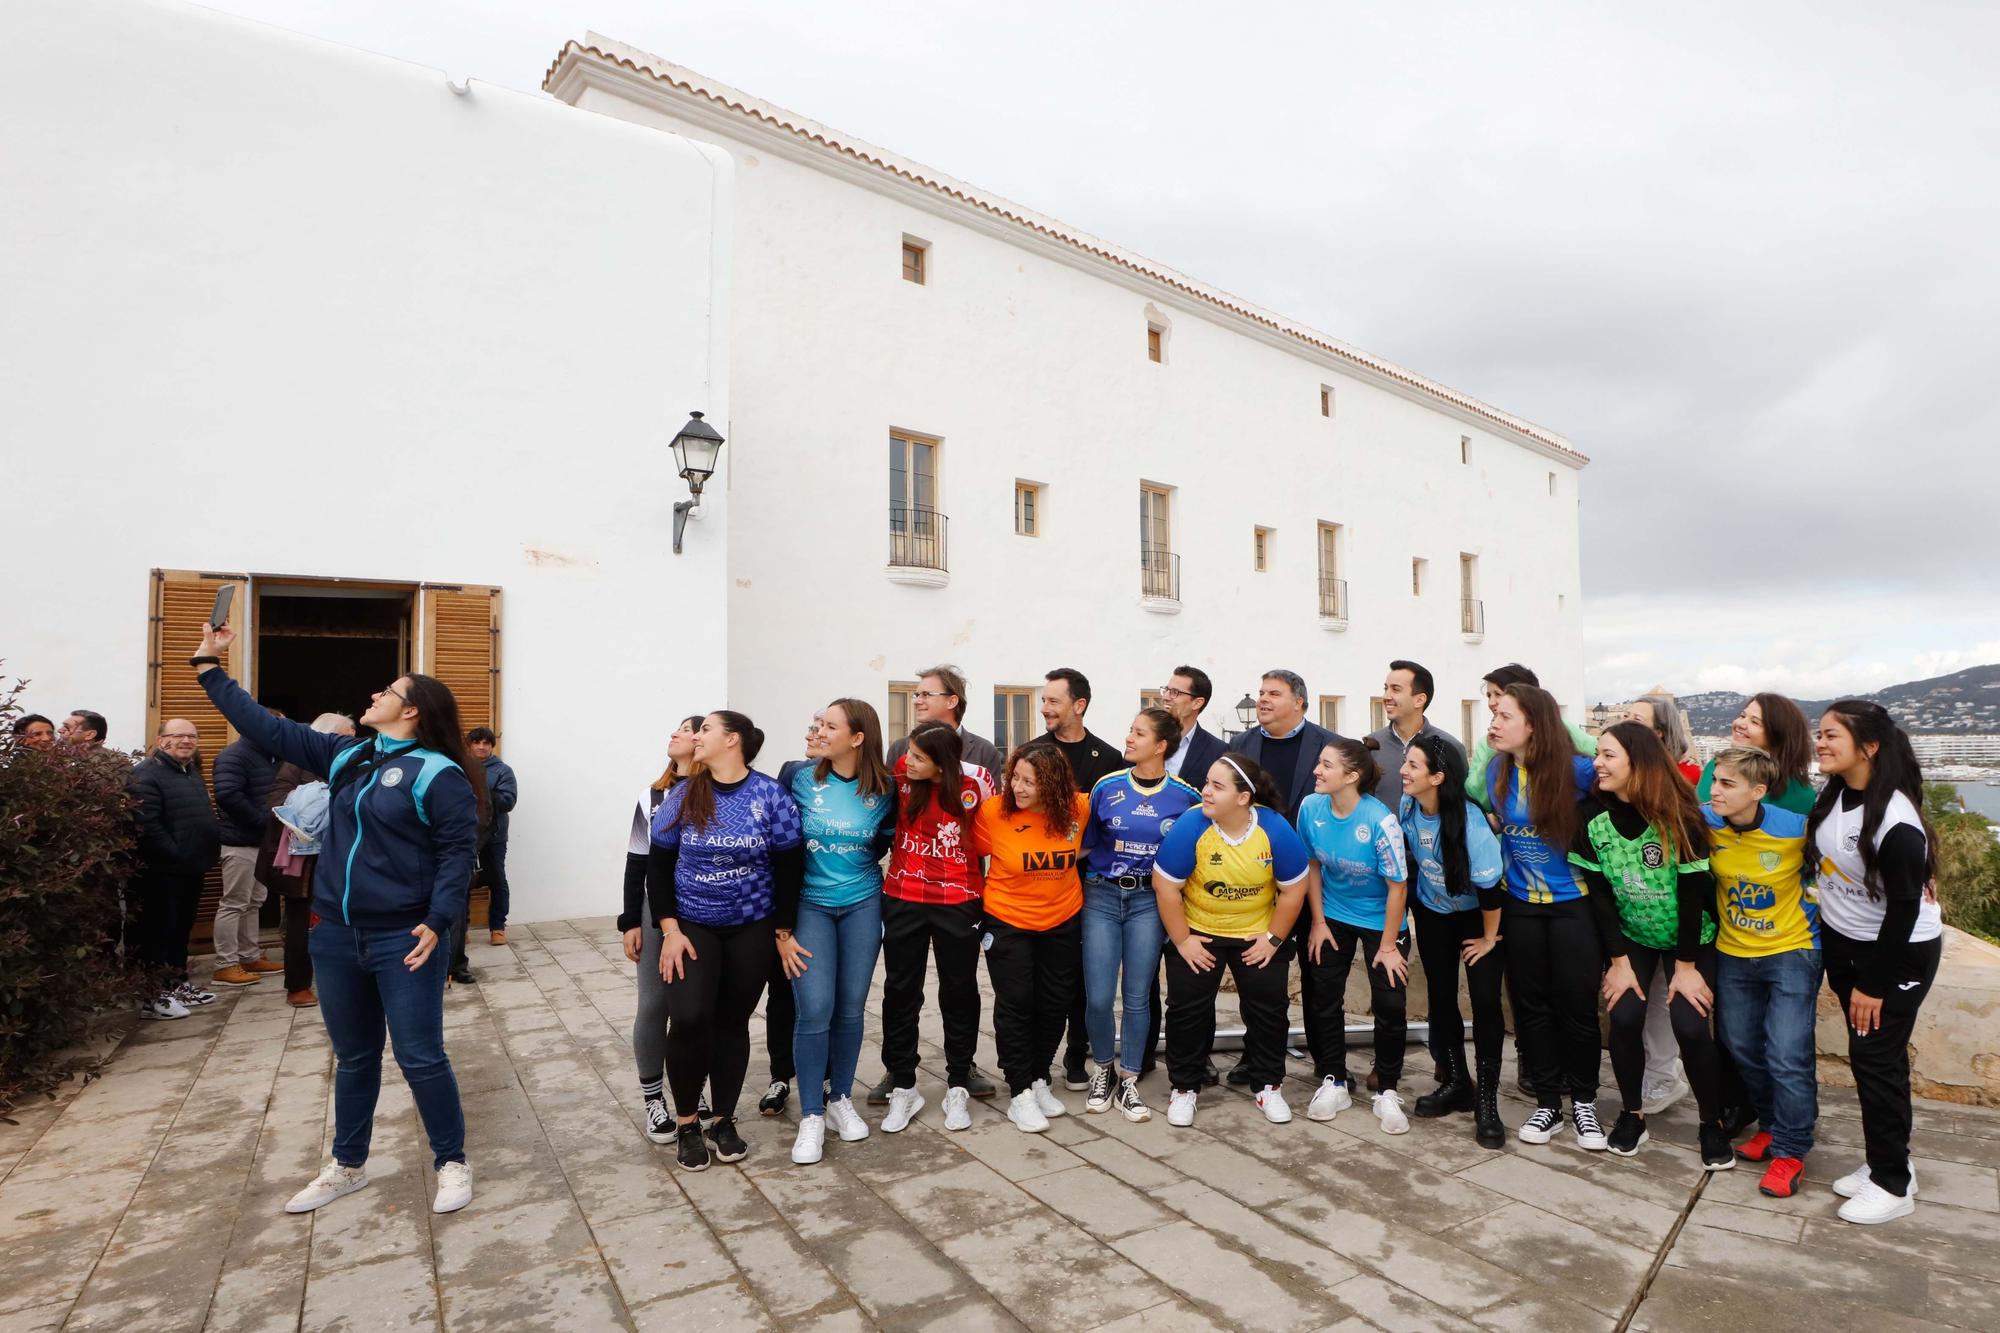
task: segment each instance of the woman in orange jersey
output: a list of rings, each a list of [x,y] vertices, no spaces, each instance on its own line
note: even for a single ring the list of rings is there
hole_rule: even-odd
[[[990,858],[986,877],[984,950],[994,997],[994,1029],[1000,1063],[1010,1086],[1009,1119],[1024,1132],[1045,1132],[1050,1118],[1067,1113],[1049,1086],[1049,1071],[1081,979],[1081,884],[1078,860],[1088,814],[1088,797],[1079,792],[1066,759],[1052,744],[1038,740],[1016,748],[1006,760],[999,794],[982,801],[973,819],[974,853]]]

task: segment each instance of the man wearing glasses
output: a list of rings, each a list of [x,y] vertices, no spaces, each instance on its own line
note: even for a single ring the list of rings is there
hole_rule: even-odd
[[[127,933],[127,956],[159,979],[164,989],[141,1005],[142,1016],[155,1019],[186,1018],[189,1005],[213,1002],[215,995],[192,985],[187,976],[188,939],[196,916],[206,870],[220,859],[221,829],[200,767],[198,728],[188,719],[172,718],[162,723],[153,753],[134,768],[127,784],[135,803],[140,867],[127,894],[137,911]]]
[[[966,684],[964,677],[954,665],[942,664],[925,670],[920,676],[918,689],[911,693],[913,724],[932,721],[950,724],[958,729],[962,744],[962,762],[984,767],[997,783],[1002,769],[1002,757],[992,742],[969,731],[963,724]],[[894,741],[887,752],[887,764],[892,770],[908,745],[907,738]]]
[[[1212,697],[1212,682],[1206,671],[1184,665],[1175,668],[1168,681],[1160,690],[1161,705],[1171,712],[1183,729],[1180,746],[1166,760],[1167,772],[1199,787],[1205,780],[1207,771],[1226,751],[1225,742],[1201,725],[1199,719]]]

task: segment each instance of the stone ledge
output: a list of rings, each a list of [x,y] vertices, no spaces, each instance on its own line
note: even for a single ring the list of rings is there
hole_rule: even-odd
[[[1911,1043],[1912,1089],[1917,1096],[1932,1100],[2000,1108],[2000,948],[1947,925],[1944,931],[1944,952],[1938,975],[1920,1012]],[[1820,1079],[1829,1085],[1851,1087],[1854,1082],[1848,1065],[1846,1020],[1832,992],[1823,988],[1819,997],[1817,1048]]]

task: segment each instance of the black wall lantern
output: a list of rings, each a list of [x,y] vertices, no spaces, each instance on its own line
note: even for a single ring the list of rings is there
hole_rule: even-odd
[[[674,504],[673,552],[680,555],[688,516],[698,509],[704,484],[714,474],[724,438],[703,420],[703,412],[693,411],[689,420],[673,440],[671,446],[679,476],[688,483],[691,499]]]
[[[1235,712],[1238,720],[1245,731],[1256,722],[1257,716],[1256,701],[1247,693],[1235,706]]]

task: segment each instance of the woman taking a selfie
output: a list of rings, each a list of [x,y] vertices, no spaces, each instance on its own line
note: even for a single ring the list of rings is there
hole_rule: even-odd
[[[676,1108],[677,1161],[685,1170],[705,1170],[712,1155],[725,1163],[740,1160],[748,1150],[736,1128],[735,1111],[750,1057],[749,1023],[768,978],[778,935],[790,936],[797,909],[803,858],[799,811],[775,779],[749,769],[762,745],[764,734],[742,713],[720,710],[706,716],[694,739],[695,772],[668,793],[653,817],[647,881],[649,912],[661,930],[660,973],[666,984],[669,1019],[664,1068]],[[715,1118],[705,1138],[696,1113],[704,1084],[713,1091]]]
[[[668,1023],[665,984],[659,969],[661,934],[646,910],[646,880],[652,816],[671,789],[688,778],[692,770],[694,737],[704,718],[699,714],[683,719],[668,741],[668,766],[633,807],[623,888],[623,906],[617,921],[626,959],[637,964],[637,1006],[631,1038],[646,1119],[646,1136],[656,1144],[676,1141],[675,1121],[664,1100],[664,1059]],[[698,1119],[711,1118],[705,1098],[698,1109]]]
[[[486,799],[482,766],[468,759],[454,696],[432,677],[407,673],[374,695],[358,724],[376,731],[371,739],[325,733],[270,714],[218,666],[237,633],[227,625],[207,628],[193,663],[204,691],[224,717],[259,750],[295,764],[330,783],[329,822],[313,887],[313,910],[320,919],[308,935],[322,1015],[336,1057],[334,1154],[317,1178],[291,1199],[286,1210],[306,1213],[365,1186],[385,1030],[427,1132],[439,1181],[433,1211],[453,1212],[471,1201],[473,1175],[464,1155],[465,1126],[458,1088],[444,1048],[442,1010],[451,931],[469,890]]]

